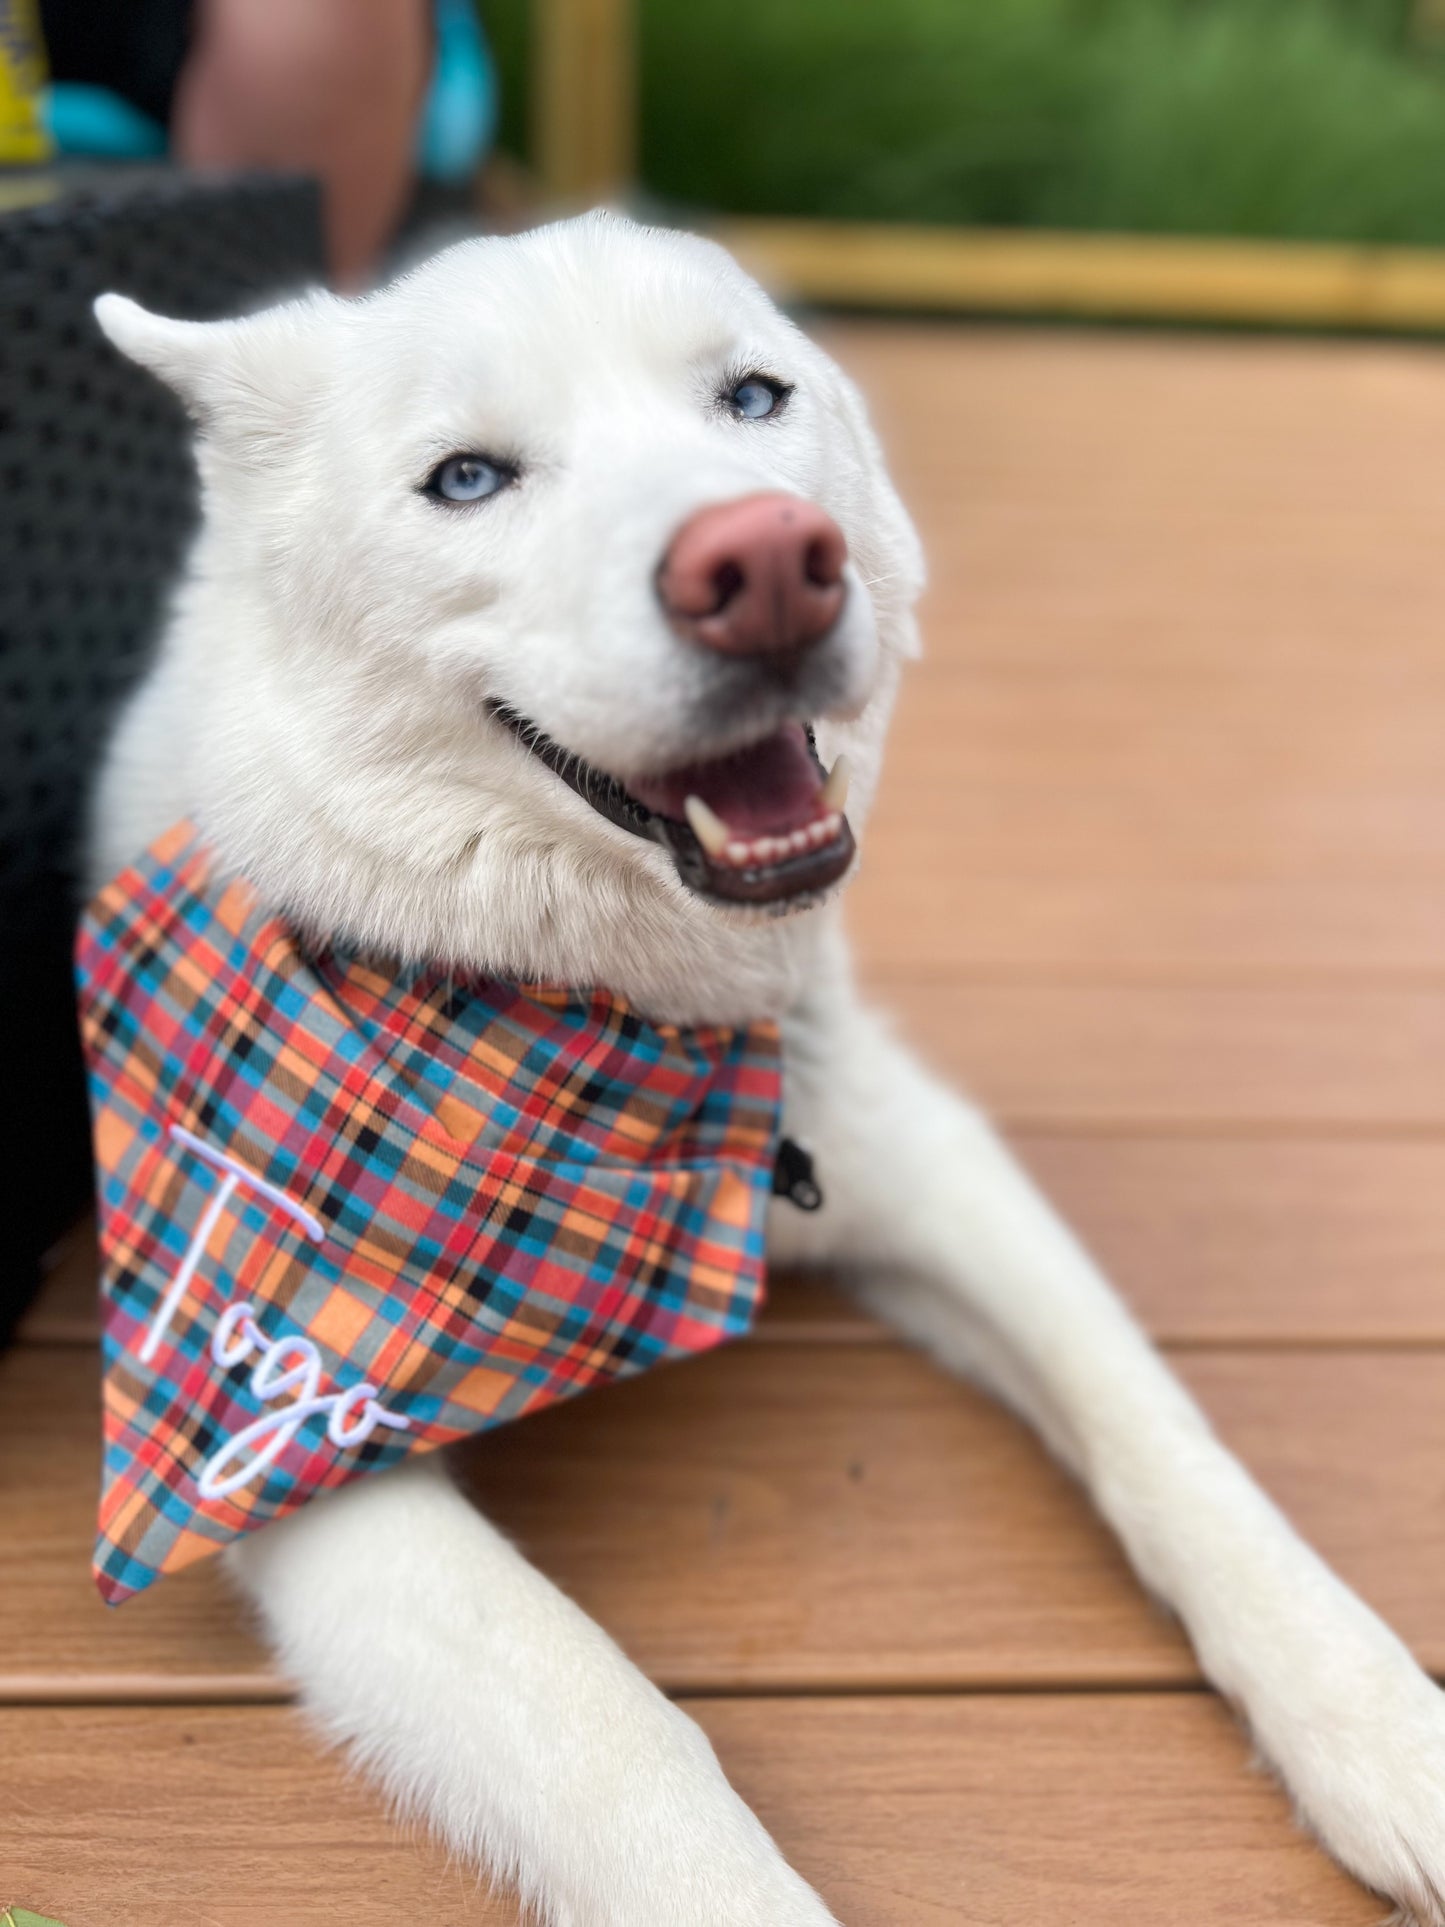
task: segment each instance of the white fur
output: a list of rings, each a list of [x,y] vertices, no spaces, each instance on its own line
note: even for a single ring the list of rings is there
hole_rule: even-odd
[[[759,693],[670,636],[652,591],[670,533],[699,505],[765,487],[813,498],[841,522],[852,553],[848,613],[817,659],[806,694],[826,760],[845,747],[856,772],[850,818],[865,817],[921,572],[916,544],[846,378],[712,245],[595,216],[521,238],[465,243],[367,301],[316,298],[245,321],[201,327],[164,321],[110,296],[97,309],[114,341],[178,388],[197,416],[206,519],[157,664],[125,715],[98,794],[93,870],[107,874],[183,814],[198,817],[227,859],[301,922],[388,949],[540,979],[607,984],[659,1020],[784,1019],[789,1131],[815,1150],[829,1202],[813,1219],[779,1204],[769,1228],[776,1255],[840,1266],[872,1308],[957,1371],[979,1377],[1027,1417],[1090,1490],[1147,1584],[1172,1605],[1325,1845],[1351,1870],[1432,1927],[1445,1927],[1445,1702],[1393,1635],[1321,1564],[1222,1447],[1097,1272],[975,1113],[924,1074],[855,998],[834,906],[771,922],[715,912],[684,891],[663,852],[607,826],[484,714],[488,696],[509,702],[566,746],[625,780],[750,741],[802,699]],[[729,1788],[703,1736],[456,1494],[436,1456],[352,1485],[240,1544],[230,1558],[310,1707],[396,1800],[479,1866],[509,1878],[553,1927],[818,1927],[832,1917]],[[466,512],[440,509],[416,493],[433,463],[467,448],[516,458],[524,474],[515,490]],[[756,367],[797,387],[778,421],[742,424],[715,408],[719,383]]]

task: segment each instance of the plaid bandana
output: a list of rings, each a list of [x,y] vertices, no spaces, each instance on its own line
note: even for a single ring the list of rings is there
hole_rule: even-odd
[[[101,894],[83,921],[78,947],[81,1018],[91,1082],[103,1266],[104,1470],[95,1575],[111,1604],[342,1482],[673,1357],[700,1352],[750,1327],[763,1293],[763,1223],[778,1142],[782,1068],[776,1026],[686,1029],[645,1023],[612,995],[452,977],[436,968],[382,968],[331,947],[310,949],[243,884],[218,876],[193,825],[179,824]]]

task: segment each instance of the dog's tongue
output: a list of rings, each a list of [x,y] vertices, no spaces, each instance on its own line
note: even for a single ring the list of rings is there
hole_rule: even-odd
[[[784,834],[805,826],[822,813],[821,795],[824,780],[801,724],[791,723],[765,739],[727,757],[682,768],[656,778],[629,782],[630,792],[656,814],[682,821],[688,796],[698,796],[726,825],[731,836],[741,839]]]

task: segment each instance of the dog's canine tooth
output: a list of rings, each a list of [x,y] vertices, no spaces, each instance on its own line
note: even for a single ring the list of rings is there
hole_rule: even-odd
[[[840,754],[835,761],[823,787],[821,800],[827,811],[840,813],[845,809],[851,776],[851,769],[846,755]]]
[[[714,859],[721,856],[728,845],[729,835],[726,825],[700,796],[690,795],[684,801],[684,812],[689,825],[705,852]]]

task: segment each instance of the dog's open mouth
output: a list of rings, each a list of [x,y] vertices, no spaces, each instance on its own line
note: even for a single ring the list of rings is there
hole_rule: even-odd
[[[793,910],[826,890],[843,876],[854,860],[855,842],[845,814],[848,771],[842,758],[829,773],[818,758],[811,730],[796,721],[727,756],[686,766],[626,785],[575,756],[507,707],[496,706],[495,715],[598,812],[621,827],[661,843],[670,852],[681,880],[698,895],[723,904]]]

